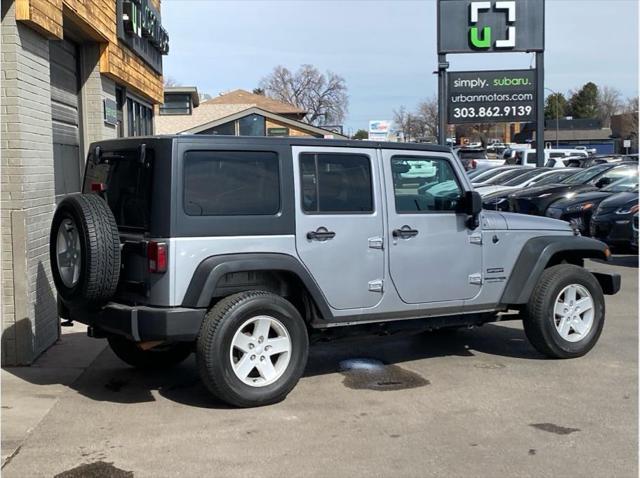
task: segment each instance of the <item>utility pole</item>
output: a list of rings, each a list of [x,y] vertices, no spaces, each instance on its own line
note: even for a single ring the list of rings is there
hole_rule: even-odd
[[[437,69],[438,77],[438,141],[440,145],[446,146],[447,144],[447,94],[447,71],[449,64],[446,60],[446,54],[438,54],[438,71]]]
[[[536,111],[536,139],[535,143],[536,147],[536,167],[543,167],[545,162],[544,147],[544,75],[544,52],[541,51],[536,53],[536,91],[537,100]]]

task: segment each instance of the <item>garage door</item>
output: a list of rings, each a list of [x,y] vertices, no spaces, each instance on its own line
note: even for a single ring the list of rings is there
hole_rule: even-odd
[[[67,40],[50,42],[51,101],[52,109],[53,141],[55,192],[57,200],[67,194],[79,191],[81,182],[79,120],[80,114],[78,97],[79,93],[79,83],[77,49],[76,44]]]

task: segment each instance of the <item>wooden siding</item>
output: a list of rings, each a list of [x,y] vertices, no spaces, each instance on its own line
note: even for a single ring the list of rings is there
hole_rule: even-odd
[[[25,23],[52,40],[63,39],[63,15],[68,15],[76,23],[81,24],[83,29],[92,33],[92,37],[101,39],[100,72],[120,83],[132,88],[135,92],[157,104],[163,102],[163,77],[156,73],[124,45],[118,41],[116,26],[116,0],[16,0],[16,19]]]
[[[266,132],[270,128],[287,128],[289,131],[289,136],[294,137],[322,137],[322,136],[308,130],[300,128],[294,127],[288,124],[275,121],[269,118],[266,118]]]

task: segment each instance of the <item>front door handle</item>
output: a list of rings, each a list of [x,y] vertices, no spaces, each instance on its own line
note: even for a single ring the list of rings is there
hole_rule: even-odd
[[[419,232],[418,230],[413,229],[409,226],[408,225],[404,225],[399,229],[395,229],[391,232],[394,238],[399,238],[406,239],[417,236]]]
[[[320,227],[315,231],[309,231],[306,235],[307,239],[310,240],[324,241],[329,240],[334,238],[336,234],[332,231],[330,231],[325,227]]]

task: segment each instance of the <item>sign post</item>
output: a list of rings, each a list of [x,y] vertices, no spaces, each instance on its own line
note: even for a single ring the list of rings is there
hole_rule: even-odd
[[[536,79],[537,101],[536,124],[536,167],[543,167],[545,162],[544,153],[544,132],[545,128],[544,119],[544,52],[542,51],[536,53]]]
[[[439,130],[438,139],[441,144],[446,145],[446,122],[443,117],[447,109],[450,122],[451,104],[446,105],[451,98],[452,92],[447,92],[447,87],[452,88],[451,80],[447,81],[448,70],[447,53],[519,52],[536,54],[536,65],[533,92],[533,100],[532,109],[525,115],[518,114],[512,115],[510,110],[501,109],[501,116],[489,116],[461,122],[476,122],[517,121],[519,117],[527,116],[527,120],[536,121],[536,145],[538,166],[543,166],[544,160],[544,0],[438,0],[438,65],[439,87]],[[470,111],[479,112],[480,104],[462,111],[468,114]],[[500,99],[496,105],[484,105],[483,113],[487,112],[487,106],[503,106]],[[480,75],[488,72],[475,72]]]

